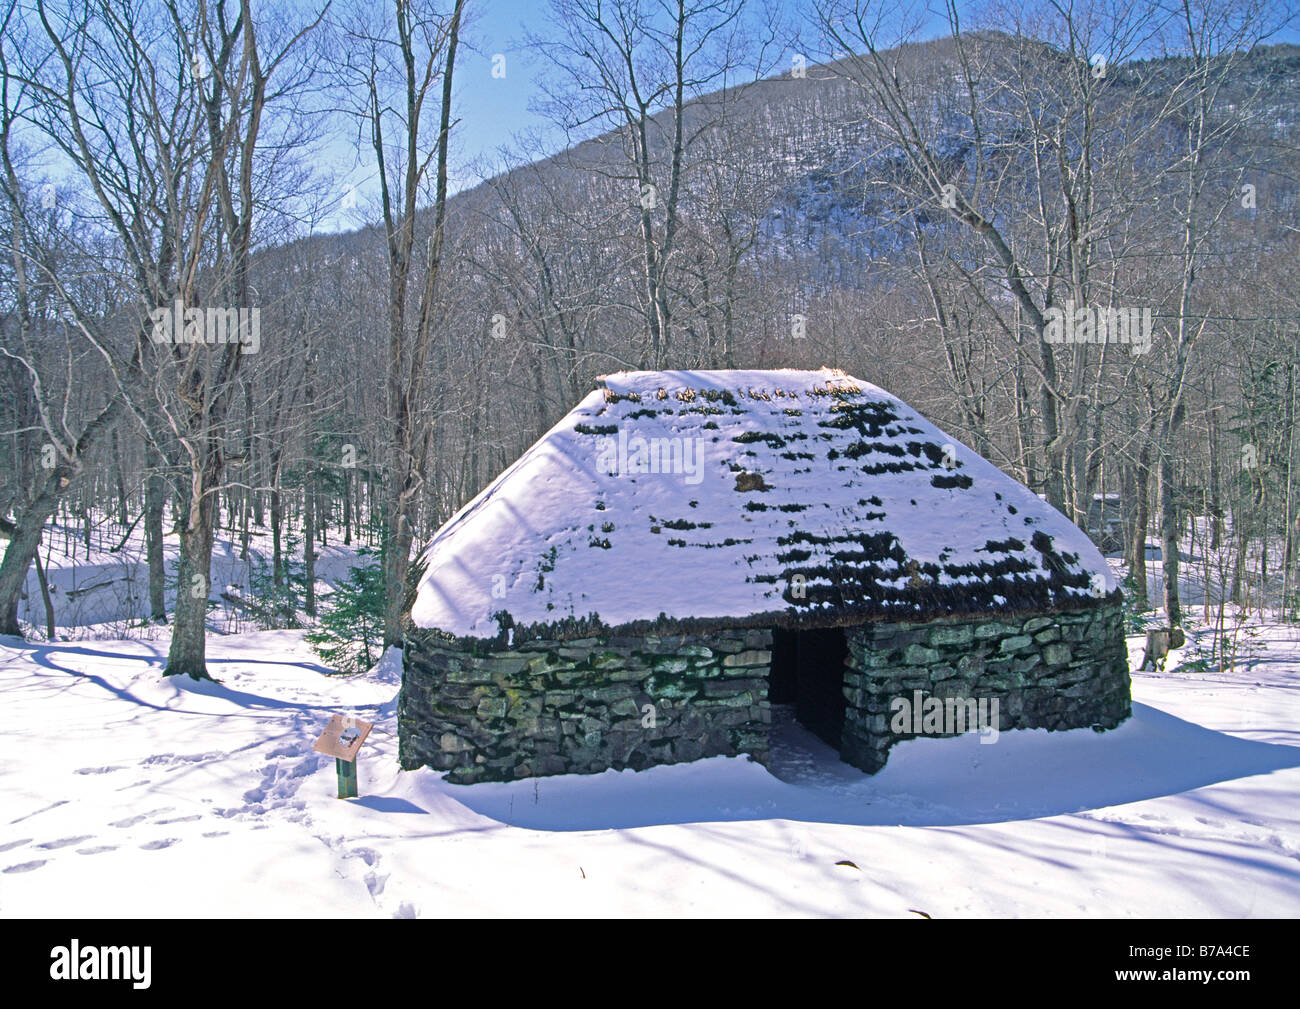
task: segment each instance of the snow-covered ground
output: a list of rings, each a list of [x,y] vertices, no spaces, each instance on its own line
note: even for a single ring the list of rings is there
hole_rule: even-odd
[[[80,639],[157,636],[144,622],[148,614],[148,569],[143,527],[137,523],[124,538],[124,530],[107,516],[97,516],[88,547],[81,528],[52,523],[47,527],[40,554],[46,568],[59,636]],[[212,627],[226,633],[237,633],[249,626],[238,610],[220,598],[229,587],[239,596],[249,596],[251,567],[259,558],[269,567],[273,551],[271,534],[258,529],[249,536],[249,560],[242,559],[240,546],[230,530],[219,530],[214,545],[211,570]],[[340,534],[335,530],[327,546],[317,546],[316,583],[317,594],[326,595],[356,561],[359,542],[343,547]],[[19,619],[43,635],[47,619],[35,568],[28,570],[24,599],[19,604]],[[174,579],[179,557],[179,539],[169,519],[164,525],[164,561],[169,579]],[[174,584],[164,593],[169,613],[174,605]],[[299,564],[302,560],[301,545],[292,555]],[[8,543],[0,538],[0,551]]]
[[[294,630],[211,636],[208,659],[219,685],[160,678],[167,638],[36,643],[0,637],[0,692],[6,723],[0,751],[0,916],[21,916],[793,915],[968,916],[1294,916],[1300,906],[1300,634],[1273,626],[1258,663],[1234,674],[1134,674],[1134,718],[1112,733],[1007,732],[992,746],[975,737],[911,740],[893,749],[887,769],[870,778],[849,767],[799,727],[787,725],[770,771],[744,759],[719,758],[644,771],[535,779],[511,784],[447,785],[435,771],[398,771],[393,702],[401,666],[396,652],[365,679],[329,676]],[[361,798],[338,801],[332,761],[310,750],[314,738],[335,711],[377,721],[359,763]]]
[[[509,784],[447,785],[435,771],[397,769],[394,706],[401,656],[393,652],[366,678],[332,676],[295,631],[252,631],[218,608],[211,620],[208,667],[220,684],[161,678],[170,630],[131,621],[145,584],[137,531],[121,554],[74,548],[58,530],[47,540],[60,642],[0,638],[0,700],[6,715],[0,746],[0,916],[711,915],[928,915],[1295,916],[1300,901],[1300,628],[1266,625],[1234,673],[1134,673],[1134,718],[1113,733],[1008,732],[988,746],[975,737],[904,742],[878,776],[862,775],[796,724],[784,721],[771,768],[726,757],[644,771],[544,778]],[[338,801],[332,761],[311,751],[312,740],[336,711],[378,723],[362,751],[359,799]],[[213,582],[246,585],[247,569],[228,542],[217,542]],[[331,545],[321,562],[319,589],[346,571],[355,551]],[[33,624],[44,624],[32,574]],[[267,536],[254,536],[252,550],[269,556]],[[1131,667],[1140,663],[1141,639],[1132,638]]]

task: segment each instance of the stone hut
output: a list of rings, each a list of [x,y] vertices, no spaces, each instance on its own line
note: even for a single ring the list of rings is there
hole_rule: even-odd
[[[955,734],[970,725],[899,719],[900,699],[956,714],[996,698],[997,728],[1114,728],[1130,714],[1130,685],[1117,585],[1099,551],[1081,530],[1027,489],[883,390],[834,370],[629,372],[606,376],[592,393],[440,529],[417,564],[398,712],[402,767],[431,766],[458,783],[645,767],[724,754],[767,761],[773,704],[792,704],[795,716],[851,764],[873,773],[885,764],[891,745],[917,734]]]

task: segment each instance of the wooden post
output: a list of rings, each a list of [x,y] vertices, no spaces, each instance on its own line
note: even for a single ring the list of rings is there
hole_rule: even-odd
[[[341,758],[336,758],[336,768],[338,787],[338,799],[358,797],[357,761],[346,761]]]

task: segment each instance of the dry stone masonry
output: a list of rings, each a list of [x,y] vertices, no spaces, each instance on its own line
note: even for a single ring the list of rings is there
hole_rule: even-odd
[[[771,631],[728,629],[704,635],[609,635],[565,641],[530,641],[512,649],[476,654],[417,631],[419,641],[409,641],[399,716],[402,766],[412,768],[425,765],[448,772],[448,781],[464,783],[566,773],[590,773],[745,754],[765,764],[769,753]],[[920,690],[926,697],[999,699],[999,728],[1114,728],[1130,714],[1129,678],[1119,609],[1106,606],[1019,619],[1005,616],[983,621],[868,624],[845,628],[849,653],[842,678],[846,707],[841,755],[848,763],[873,773],[885,765],[890,747],[912,735],[890,730],[890,702]]]
[[[1103,730],[1117,726],[1131,714],[1130,683],[1120,608],[1108,606],[1018,619],[1005,616],[981,622],[881,623],[848,629],[849,666],[845,679],[846,707],[842,759],[872,773],[884,766],[891,746],[913,735],[891,732],[890,706],[895,697],[911,698],[918,689],[925,697],[999,700],[999,730],[1034,728],[1057,730],[1091,727]]]
[[[431,635],[418,633],[418,642],[408,641],[399,716],[402,767],[426,765],[448,772],[448,781],[463,783],[565,773],[589,773],[695,760],[707,756],[748,754],[761,762],[767,759],[767,728],[771,719],[766,677],[770,664],[771,632],[764,630],[723,630],[704,637],[688,635],[612,636],[561,641],[529,641],[516,649],[476,654],[437,642]]]

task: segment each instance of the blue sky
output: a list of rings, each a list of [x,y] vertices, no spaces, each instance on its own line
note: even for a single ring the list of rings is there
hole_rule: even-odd
[[[454,114],[459,122],[454,129],[450,169],[452,189],[472,186],[482,179],[483,163],[493,161],[501,147],[510,146],[515,136],[529,131],[544,134],[549,152],[564,147],[562,134],[551,126],[544,117],[529,108],[539,94],[537,79],[542,67],[528,52],[524,37],[530,31],[542,33],[547,27],[547,0],[471,0],[470,19],[457,60]],[[349,170],[349,164],[357,161],[350,142],[339,143],[340,205],[350,202],[348,190],[355,186],[354,199],[363,214],[367,197],[373,196],[373,164],[368,151],[363,152],[363,163]],[[325,223],[325,231],[356,225],[357,213],[343,214]],[[504,76],[493,76],[494,63],[503,69]]]
[[[516,137],[529,132],[540,137],[543,154],[565,147],[565,137],[534,105],[541,96],[539,79],[548,70],[525,42],[529,32],[544,36],[553,33],[548,0],[469,0],[469,17],[456,70],[455,117],[450,166],[452,191],[472,186],[501,166],[501,149],[515,146]],[[357,228],[378,218],[374,202],[377,189],[373,155],[340,121],[319,149],[316,164],[327,190],[321,194],[323,218],[314,225],[317,231],[332,232]],[[776,70],[788,69],[796,50],[813,63],[825,57],[820,45],[805,40],[770,55]],[[752,10],[766,4],[782,13],[786,22],[795,23],[812,7],[812,0],[750,0]],[[933,0],[929,0],[930,14],[921,13],[919,38],[932,38],[948,32],[947,21]],[[927,0],[889,0],[883,8],[892,17],[905,9],[925,11]],[[1292,11],[1291,27],[1272,41],[1300,42],[1299,16]],[[46,148],[51,177],[58,181],[61,158]],[[964,28],[972,22],[964,17]]]
[[[541,35],[549,30],[548,0],[471,0],[471,19],[456,70],[457,85],[454,114],[460,120],[454,132],[450,170],[453,189],[472,186],[481,180],[486,163],[493,162],[502,147],[510,146],[517,134],[539,133],[549,154],[564,147],[563,133],[529,105],[540,97],[538,79],[544,68],[524,41],[529,31]],[[373,170],[368,156],[360,166],[350,141],[338,145],[340,207],[354,199],[363,216],[367,197],[373,195]],[[358,213],[341,210],[321,229],[329,231],[356,226],[359,221]],[[504,77],[493,77],[494,59],[504,57]],[[802,6],[794,0],[774,0],[781,9],[789,11]],[[779,62],[788,67],[790,62],[788,54]],[[352,186],[356,188],[352,198],[347,195]]]
[[[459,121],[454,132],[450,170],[453,190],[475,185],[497,160],[498,152],[518,135],[529,131],[541,135],[547,154],[564,147],[563,134],[531,105],[540,97],[538,78],[546,70],[524,42],[529,30],[541,36],[551,31],[547,0],[470,0],[471,17],[456,71],[457,80],[455,114]],[[328,152],[339,180],[340,210],[324,222],[322,230],[331,231],[355,227],[376,215],[366,213],[367,198],[373,196],[373,172],[368,155],[360,165],[352,141],[341,141]],[[940,5],[930,3],[931,14],[922,16],[922,38],[947,34],[948,26]],[[766,0],[792,21],[812,7],[811,0]],[[899,0],[894,9],[924,9],[924,0]],[[1300,42],[1300,33],[1294,26],[1273,41]],[[778,68],[789,68],[794,49],[788,49],[775,61]],[[810,63],[822,58],[815,43],[805,53]],[[504,76],[493,76],[494,61],[503,60]],[[357,209],[348,211],[341,208],[354,201]]]

